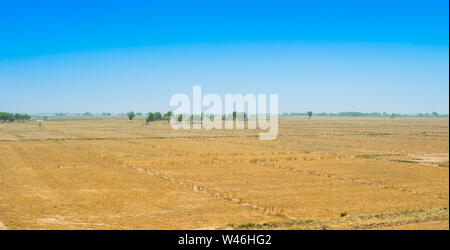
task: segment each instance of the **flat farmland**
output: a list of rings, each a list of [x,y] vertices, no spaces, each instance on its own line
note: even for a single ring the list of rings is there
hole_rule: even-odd
[[[287,117],[279,119],[279,133],[277,139],[270,141],[259,141],[259,130],[172,130],[166,120],[144,125],[144,121],[106,120],[57,120],[43,122],[40,128],[36,122],[0,123],[0,228],[15,229],[449,229],[449,118],[321,118]]]

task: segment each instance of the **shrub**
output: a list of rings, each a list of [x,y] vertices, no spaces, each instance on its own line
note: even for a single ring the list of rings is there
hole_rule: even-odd
[[[131,111],[126,114],[128,117],[128,118],[130,121],[136,116],[134,112],[132,111]]]

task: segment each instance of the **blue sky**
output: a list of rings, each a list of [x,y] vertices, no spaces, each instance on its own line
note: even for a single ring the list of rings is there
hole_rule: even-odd
[[[204,93],[279,93],[279,112],[335,112],[344,111],[414,113],[435,111],[448,114],[449,92],[449,1],[312,1],[308,3],[299,1],[191,1],[19,1],[3,2],[0,11],[0,91],[5,94],[0,101],[0,111],[37,113],[42,112],[123,112],[131,110],[144,112],[169,110],[169,98],[176,93],[191,94],[193,85],[201,85]]]

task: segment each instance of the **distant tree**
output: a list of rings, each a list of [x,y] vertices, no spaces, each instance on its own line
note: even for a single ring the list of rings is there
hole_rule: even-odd
[[[162,114],[159,112],[155,112],[155,116],[156,120],[161,120],[162,118]]]
[[[434,116],[438,116],[439,114],[436,112],[432,112],[433,117]]]
[[[15,119],[14,115],[10,113],[4,112],[0,112],[0,120],[3,122],[10,121],[14,121]]]
[[[141,112],[137,112],[136,115],[138,116],[142,116],[142,113]]]
[[[182,122],[183,118],[182,114],[179,114],[177,118],[178,122]]]
[[[233,112],[233,119],[235,120],[239,120],[244,119],[242,120],[247,121],[248,119],[248,117],[246,113],[244,112],[238,112],[240,113]]]
[[[199,123],[201,122],[203,118],[203,114],[200,115],[196,114],[194,115],[193,113],[190,117],[190,121],[192,122]]]
[[[309,116],[310,120],[313,114],[313,112],[312,111],[308,111],[307,114]]]
[[[19,120],[23,121],[28,120],[31,118],[29,115],[25,114],[19,114],[17,113],[14,115],[15,119],[15,120]]]
[[[135,117],[135,113],[132,111],[131,111],[126,114],[128,118],[130,121]]]
[[[148,123],[156,120],[156,115],[155,113],[149,112],[147,117],[146,119],[146,123]]]
[[[171,112],[173,111],[168,111],[165,115],[164,113],[164,117],[171,117],[173,113]]]

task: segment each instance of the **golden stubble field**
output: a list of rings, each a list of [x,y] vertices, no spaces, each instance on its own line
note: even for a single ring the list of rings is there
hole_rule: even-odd
[[[69,120],[43,122],[41,129],[36,122],[0,124],[0,228],[15,229],[449,229],[449,118],[299,118],[280,118],[278,139],[271,141],[259,141],[257,130],[172,130],[166,120],[144,126],[141,120],[130,122],[124,120],[92,121]]]

